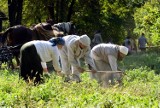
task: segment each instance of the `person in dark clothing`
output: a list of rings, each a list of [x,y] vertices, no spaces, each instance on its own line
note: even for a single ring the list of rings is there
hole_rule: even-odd
[[[144,33],[142,33],[141,37],[138,38],[138,46],[141,51],[144,52],[146,51],[146,44],[149,45],[147,39],[148,38],[146,38]]]
[[[99,30],[98,29],[94,35],[94,37],[91,43],[91,48],[92,48],[97,45],[103,42],[101,34],[101,31]]]

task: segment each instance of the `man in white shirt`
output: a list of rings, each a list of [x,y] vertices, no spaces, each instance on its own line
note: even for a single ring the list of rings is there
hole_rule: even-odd
[[[69,36],[64,36],[63,38],[65,41],[65,45],[60,52],[60,56],[62,65],[62,70],[66,77],[65,78],[65,82],[67,82],[71,80],[78,82],[82,81],[81,80],[80,77],[80,73],[84,72],[85,70],[80,65],[80,59],[83,58],[84,58],[87,63],[88,64],[89,64],[92,69],[93,73],[94,71],[94,65],[92,60],[90,56],[90,38],[86,35],[79,36],[75,35],[67,35]]]
[[[62,49],[65,43],[64,39],[59,37],[59,38],[52,39],[48,41],[39,40],[33,41],[28,42],[23,45],[20,50],[20,63],[21,61],[20,70],[20,77],[22,77],[25,81],[29,82],[27,81],[34,80],[32,81],[36,84],[42,81],[43,71],[47,71],[47,67],[45,62],[48,62],[52,60],[53,64],[53,66],[56,72],[59,73],[61,72],[61,70],[59,62],[59,50],[57,49]]]
[[[91,57],[92,57],[97,71],[118,71],[117,62],[117,60],[121,60],[126,56],[128,52],[128,48],[124,46],[122,46],[111,44],[99,44],[92,48],[91,53]],[[121,77],[117,74],[119,73],[114,74],[110,73],[101,72],[97,73],[99,72],[95,73],[91,73],[91,77],[96,79],[98,82],[102,84],[102,86],[108,86],[109,82],[109,80],[111,80],[113,84],[113,80],[116,78],[120,79],[119,78]]]

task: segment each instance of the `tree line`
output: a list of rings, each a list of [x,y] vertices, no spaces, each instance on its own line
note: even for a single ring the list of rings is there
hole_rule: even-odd
[[[112,38],[114,43],[122,43],[122,42],[126,36],[130,36],[136,38],[143,32],[147,33],[148,38],[155,37],[152,38],[153,42],[158,44],[159,32],[159,25],[158,25],[160,17],[159,14],[160,10],[159,6],[160,2],[159,0],[11,0],[5,1],[7,0],[1,0],[2,2],[0,5],[0,11],[3,11],[8,17],[8,22],[5,22],[4,27],[5,28],[19,24],[25,25],[29,27],[33,24],[38,24],[36,23],[44,22],[47,20],[52,19],[53,23],[72,21],[74,22],[77,28],[77,34],[88,34],[92,39],[93,33],[97,30],[101,30],[103,39],[107,42],[107,39]]]

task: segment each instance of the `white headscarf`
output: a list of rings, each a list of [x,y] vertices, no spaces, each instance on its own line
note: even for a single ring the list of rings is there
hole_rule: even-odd
[[[90,46],[91,41],[89,37],[86,35],[82,35],[81,37],[80,35],[79,42],[86,46]]]
[[[125,55],[129,54],[128,53],[128,48],[124,46],[119,46],[119,51]]]

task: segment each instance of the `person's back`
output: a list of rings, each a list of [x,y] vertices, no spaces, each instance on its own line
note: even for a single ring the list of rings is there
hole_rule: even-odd
[[[118,48],[117,45],[113,44],[105,44],[101,43],[103,44],[99,44],[92,48],[92,51],[96,53],[97,57],[95,58],[103,60],[107,62],[108,62],[107,59],[108,61],[107,57],[108,59],[108,55],[111,55],[115,57],[116,59],[117,57]]]
[[[101,43],[102,43],[101,33],[100,35],[100,33],[96,33],[94,36],[94,43],[98,44]]]
[[[96,79],[100,85],[104,87],[108,87],[110,83],[111,80],[111,84],[112,84],[116,83],[114,82],[115,80],[119,82],[120,85],[121,81],[121,75],[118,73],[113,73],[118,71],[118,66],[117,62],[118,60],[122,60],[127,54],[128,52],[128,48],[124,46],[121,46],[113,44],[99,44],[92,48],[91,52],[91,56],[95,65],[95,67],[97,71],[97,73],[92,74],[91,72],[91,78]],[[104,71],[102,72],[99,71]]]
[[[138,46],[141,51],[145,51],[146,49],[147,40],[144,35],[144,33],[142,33],[142,35],[138,40]]]
[[[55,55],[56,57],[58,53],[59,56],[58,49],[57,47],[53,47],[51,42],[41,40],[37,40],[35,41],[29,41],[32,42],[35,46],[37,50],[38,48],[37,52],[42,60],[43,61],[48,62],[52,60]]]

